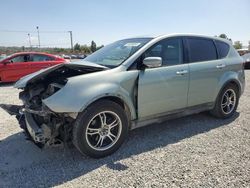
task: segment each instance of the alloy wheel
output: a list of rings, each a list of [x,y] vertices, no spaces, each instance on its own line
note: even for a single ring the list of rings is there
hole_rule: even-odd
[[[120,117],[115,113],[111,111],[104,111],[95,115],[89,122],[87,126],[85,134],[88,145],[93,149],[99,151],[103,151],[108,149],[112,147],[117,142],[120,137],[122,129],[122,123]]]
[[[223,113],[228,114],[229,114],[234,110],[236,103],[236,94],[234,90],[233,89],[230,89],[226,90],[222,98],[221,104],[221,108],[223,112]]]

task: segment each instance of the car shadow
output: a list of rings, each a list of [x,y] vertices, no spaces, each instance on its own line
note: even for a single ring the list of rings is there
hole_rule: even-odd
[[[229,119],[217,119],[212,117],[206,113],[201,113],[199,114],[185,117],[173,120],[170,120],[160,124],[154,124],[131,131],[127,140],[117,152],[110,156],[99,159],[93,159],[82,155],[74,148],[50,148],[41,150],[29,141],[25,141],[23,133],[18,133],[10,136],[5,139],[0,141],[0,153],[4,153],[0,159],[0,179],[3,178],[4,182],[10,183],[7,186],[17,185],[21,182],[26,182],[30,186],[35,186],[39,185],[47,187],[56,186],[86,174],[105,165],[108,168],[119,171],[124,171],[130,168],[119,161],[129,158],[129,157],[139,155],[143,153],[167,146],[168,145],[177,143],[184,139],[192,137],[196,135],[204,133],[222,126],[227,126],[239,116],[239,112]]]
[[[16,83],[14,82],[7,82],[1,83],[0,81],[0,87],[9,87],[14,85]]]

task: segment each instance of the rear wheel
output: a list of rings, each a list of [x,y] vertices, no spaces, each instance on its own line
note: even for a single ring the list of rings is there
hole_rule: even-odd
[[[97,158],[104,157],[111,154],[117,150],[121,145],[125,139],[128,133],[128,119],[125,112],[121,106],[111,101],[105,100],[96,102],[89,107],[83,112],[78,115],[76,122],[73,129],[73,142],[76,147],[80,152],[92,157]]]
[[[239,100],[239,92],[237,86],[233,84],[229,84],[225,87],[224,87],[217,98],[216,103],[214,109],[210,112],[215,116],[221,118],[227,118],[232,116],[235,112],[237,108]]]

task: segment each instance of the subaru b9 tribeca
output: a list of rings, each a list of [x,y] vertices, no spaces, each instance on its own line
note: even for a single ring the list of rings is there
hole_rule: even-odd
[[[20,125],[31,139],[40,147],[61,143],[72,142],[81,153],[97,158],[106,156],[116,151],[127,137],[129,130],[155,122],[171,118],[207,111],[219,118],[227,118],[233,115],[236,110],[239,99],[244,89],[245,78],[242,60],[229,41],[218,38],[198,35],[166,35],[153,38],[148,37],[140,38],[133,38],[117,41],[102,48],[80,62],[60,64],[37,72],[21,78],[14,86],[21,89],[19,96],[23,102],[22,106],[1,104],[1,107],[12,115],[16,115]]]

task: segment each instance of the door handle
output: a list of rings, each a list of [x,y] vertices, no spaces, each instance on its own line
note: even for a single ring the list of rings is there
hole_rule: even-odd
[[[224,64],[219,64],[221,65],[217,65],[216,68],[221,69],[227,66]]]
[[[188,71],[186,70],[179,70],[181,71],[177,71],[176,74],[179,75],[183,75],[188,73]]]

